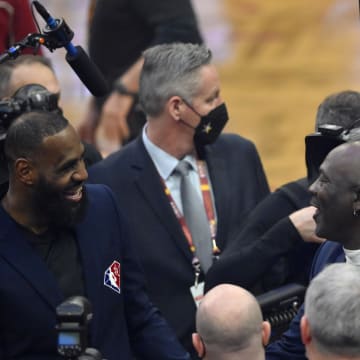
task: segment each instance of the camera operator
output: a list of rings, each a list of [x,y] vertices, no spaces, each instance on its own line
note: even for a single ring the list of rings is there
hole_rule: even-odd
[[[5,154],[9,169],[9,189],[1,200],[0,213],[0,358],[52,359],[57,358],[56,333],[56,307],[71,296],[86,296],[92,305],[94,316],[89,327],[89,346],[98,349],[104,358],[111,360],[130,360],[134,357],[144,360],[188,360],[189,356],[177,341],[176,337],[157,310],[150,302],[145,290],[144,276],[132,247],[132,235],[110,189],[103,185],[84,185],[87,175],[83,159],[84,148],[76,131],[63,116],[51,112],[26,112],[13,121],[7,131],[5,142]]]
[[[7,121],[12,120],[23,112],[40,109],[46,110],[50,107],[55,111],[61,111],[58,101],[60,97],[60,85],[57,79],[49,59],[42,56],[26,55],[22,55],[14,60],[10,60],[0,65],[0,99],[7,99],[0,108],[0,120],[10,112]],[[87,167],[101,160],[101,155],[92,144],[83,143],[85,147],[84,159]],[[2,145],[1,134],[0,137],[0,194],[7,190],[8,172],[3,157]],[[43,102],[39,101],[30,101],[30,99],[35,97],[37,91],[44,91],[37,88],[28,89],[28,92],[20,92],[14,102],[15,93],[22,87],[31,84],[40,84],[48,90],[47,96],[43,97]],[[19,107],[20,111],[16,114],[16,108],[11,111],[11,107],[17,106],[19,101],[26,101],[26,106]],[[49,96],[52,94],[56,96],[56,106],[53,104],[47,104],[46,101],[51,99],[52,102],[55,97]],[[0,121],[0,133],[1,131],[1,120]]]

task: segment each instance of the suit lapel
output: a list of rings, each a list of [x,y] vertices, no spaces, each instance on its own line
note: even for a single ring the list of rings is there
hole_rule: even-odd
[[[91,303],[93,311],[94,317],[91,323],[92,331],[94,338],[100,338],[102,333],[104,325],[106,325],[103,318],[104,312],[100,310],[105,308],[104,301],[104,273],[106,269],[102,268],[105,266],[101,263],[101,256],[95,256],[102,251],[96,247],[101,246],[101,240],[102,236],[101,231],[101,226],[93,226],[100,220],[95,216],[93,211],[89,211],[83,222],[80,223],[76,228],[77,241],[79,246],[79,250],[81,259],[83,275],[85,282],[85,295]],[[90,206],[97,206],[93,204]]]
[[[134,180],[136,186],[148,205],[155,214],[158,219],[160,224],[164,227],[174,240],[175,244],[186,257],[191,260],[192,256],[184,234],[164,192],[160,177],[155,167],[142,142],[142,140],[138,139],[137,154],[136,158],[135,156],[131,165],[135,174]]]
[[[205,158],[207,165],[212,187],[213,192],[215,200],[215,204],[218,222],[217,227],[217,242],[221,250],[224,243],[224,239],[227,239],[226,232],[227,227],[228,211],[229,207],[228,204],[231,203],[230,198],[231,190],[228,185],[229,183],[229,176],[230,176],[226,167],[224,159],[220,157],[212,147],[208,146],[205,150]]]
[[[23,278],[35,289],[43,300],[54,310],[63,300],[63,296],[57,284],[57,282],[44,263],[30,245],[26,238],[25,232],[6,214],[4,210],[0,207],[0,214],[1,222],[0,227],[1,231],[0,236],[0,254],[19,274]]]

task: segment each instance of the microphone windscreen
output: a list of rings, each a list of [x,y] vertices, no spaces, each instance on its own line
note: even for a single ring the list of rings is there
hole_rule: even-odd
[[[77,50],[75,55],[71,55],[67,52],[66,60],[78,76],[83,83],[94,96],[103,96],[107,94],[109,90],[106,82],[103,75],[98,68],[90,59],[86,53],[81,46],[76,46],[75,49]]]

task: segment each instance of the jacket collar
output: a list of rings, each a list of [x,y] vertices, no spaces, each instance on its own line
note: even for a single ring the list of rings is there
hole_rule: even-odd
[[[55,309],[58,304],[62,301],[63,297],[52,274],[48,270],[44,262],[39,261],[39,257],[37,254],[32,248],[29,242],[26,238],[26,233],[5,211],[1,206],[0,209],[0,253],[14,269],[16,271],[36,290],[43,299],[51,308]]]
[[[145,148],[141,135],[132,146],[136,147],[135,155],[132,157],[130,165],[135,172],[135,184],[141,194],[156,215],[159,221],[173,238],[178,247],[188,259],[192,258],[188,245],[178,221],[174,213],[164,192],[163,186],[159,175],[153,162]],[[207,146],[204,153],[204,159],[207,164],[213,190],[218,218],[218,224],[217,239],[224,239],[226,226],[223,225],[227,215],[228,194],[224,182],[227,176],[227,172],[224,161],[212,148],[212,146]]]

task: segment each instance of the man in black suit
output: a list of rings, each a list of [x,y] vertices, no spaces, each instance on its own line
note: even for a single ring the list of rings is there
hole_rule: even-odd
[[[94,183],[104,183],[110,186],[116,194],[121,207],[128,216],[131,223],[136,247],[146,274],[151,299],[158,306],[185,346],[196,356],[191,344],[191,335],[194,330],[196,303],[202,295],[203,278],[204,274],[217,256],[235,237],[248,213],[269,191],[265,175],[255,146],[248,140],[233,134],[219,135],[227,120],[227,111],[220,94],[220,85],[218,73],[211,61],[211,52],[204,46],[178,43],[153,47],[144,52],[145,60],[140,81],[140,103],[147,116],[147,123],[139,138],[89,169],[90,181]],[[199,238],[185,219],[183,213],[184,201],[180,192],[183,180],[176,171],[181,159],[190,163],[189,177],[202,208],[207,225],[201,229],[209,234],[204,243],[198,244]],[[200,270],[196,259],[200,257]]]

